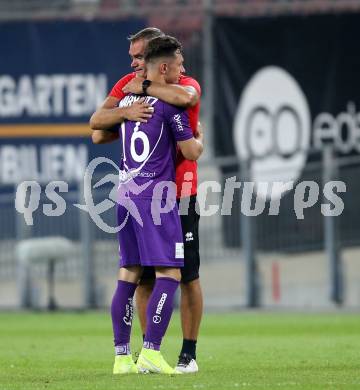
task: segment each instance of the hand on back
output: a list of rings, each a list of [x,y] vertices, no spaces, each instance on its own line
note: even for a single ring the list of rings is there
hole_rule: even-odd
[[[152,116],[154,109],[150,104],[146,103],[145,102],[145,98],[141,98],[141,99],[135,102],[130,106],[126,108],[126,113],[125,115],[126,119],[133,121],[137,121],[146,123]]]
[[[144,79],[139,77],[135,77],[126,84],[122,89],[122,91],[126,94],[132,93],[137,94],[142,94],[143,92],[142,85],[142,81],[143,83]]]

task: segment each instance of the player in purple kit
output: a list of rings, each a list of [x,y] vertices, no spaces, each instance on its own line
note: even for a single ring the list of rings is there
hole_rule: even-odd
[[[186,111],[152,97],[146,97],[147,102],[153,107],[153,116],[147,123],[130,121],[124,122],[119,130],[123,148],[123,159],[121,164],[119,192],[118,223],[123,227],[119,234],[119,239],[121,255],[118,285],[114,295],[111,309],[116,357],[115,355],[114,374],[145,372],[172,374],[177,372],[164,360],[160,352],[160,345],[169,323],[173,308],[173,299],[181,277],[180,269],[183,265],[183,242],[181,225],[176,202],[175,167],[176,147],[180,149],[185,158],[196,161],[203,149],[201,134],[199,139],[195,139],[189,124],[188,115]],[[163,36],[150,41],[145,53],[148,80],[160,83],[177,83],[183,70],[183,60],[180,43],[173,37]],[[129,347],[133,308],[133,297],[144,266],[154,266],[156,271],[156,281],[147,308],[147,324],[143,347],[136,365],[133,361]],[[126,106],[141,97],[131,94],[120,101],[120,106]]]
[[[184,266],[181,270],[182,277],[180,287],[181,287],[180,308],[183,341],[176,370],[186,373],[193,373],[198,371],[198,366],[196,362],[196,347],[203,306],[203,301],[199,275],[200,258],[199,253],[199,237],[198,233],[199,217],[196,210],[197,176],[197,166],[196,161],[187,160],[178,152],[176,164],[176,183],[178,192],[177,197],[182,204],[189,204],[188,213],[181,215],[184,245]],[[144,51],[149,41],[154,38],[165,35],[158,28],[148,27],[130,36],[129,54],[131,58],[131,65],[133,72],[122,77],[113,87],[102,105],[92,116],[90,120],[90,125],[93,131],[93,140],[103,143],[111,142],[119,139],[119,132],[114,133],[108,130],[127,119],[137,121],[144,122],[151,117],[150,107],[147,103],[139,101],[128,107],[118,107],[118,103],[129,93],[141,94],[146,70],[144,58]],[[198,121],[200,106],[201,89],[196,80],[183,74],[179,80],[179,84],[163,84],[152,82],[150,86],[146,87],[149,95],[156,97],[170,104],[186,108],[189,114],[189,120],[194,135],[202,131]],[[146,308],[155,280],[155,272],[153,267],[146,267],[135,293],[135,297],[143,338],[146,330]],[[187,238],[191,233],[192,239]],[[187,180],[192,176],[191,182]]]

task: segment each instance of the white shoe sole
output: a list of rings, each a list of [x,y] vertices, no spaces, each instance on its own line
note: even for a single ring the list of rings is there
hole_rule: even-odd
[[[176,371],[181,373],[184,374],[191,374],[196,373],[200,370],[199,369],[195,360],[191,360],[191,361],[186,367],[182,366],[176,366],[175,369]]]

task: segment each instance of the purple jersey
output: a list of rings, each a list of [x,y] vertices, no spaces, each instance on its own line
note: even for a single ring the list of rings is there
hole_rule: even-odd
[[[191,139],[193,135],[186,110],[174,106],[164,102],[154,97],[147,96],[145,101],[154,108],[153,116],[145,123],[130,121],[125,121],[121,126],[119,131],[123,150],[123,156],[120,168],[120,193],[126,193],[126,196],[140,198],[152,198],[154,187],[161,182],[173,182],[175,187],[176,142]],[[142,97],[135,95],[128,95],[118,103],[120,107],[126,107]]]

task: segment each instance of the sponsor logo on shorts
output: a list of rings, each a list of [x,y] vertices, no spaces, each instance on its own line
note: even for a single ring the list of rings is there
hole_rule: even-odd
[[[192,241],[194,240],[193,233],[191,232],[187,232],[185,235],[186,242]]]
[[[175,258],[178,259],[183,259],[184,257],[184,244],[182,243],[175,243]]]

